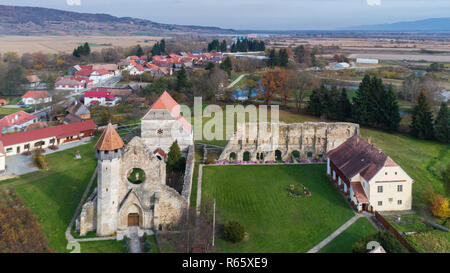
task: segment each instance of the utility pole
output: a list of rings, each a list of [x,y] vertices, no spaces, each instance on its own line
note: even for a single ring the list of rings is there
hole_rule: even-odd
[[[216,203],[216,199],[214,199],[213,206],[213,225],[212,240],[212,246],[214,246],[215,242],[215,219]]]

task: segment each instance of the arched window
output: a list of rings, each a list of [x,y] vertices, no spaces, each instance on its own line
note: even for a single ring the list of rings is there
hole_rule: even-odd
[[[230,152],[230,160],[232,161],[236,160],[236,153],[232,152],[231,154]]]
[[[275,157],[276,161],[282,161],[282,152],[280,150],[276,150],[275,153]]]
[[[243,157],[243,161],[250,161],[250,152],[246,151],[245,153],[244,151]]]

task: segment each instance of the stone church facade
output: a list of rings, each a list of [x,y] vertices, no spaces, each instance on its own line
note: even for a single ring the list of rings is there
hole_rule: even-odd
[[[177,138],[154,143],[148,137],[148,132],[143,129],[142,137],[134,137],[126,146],[113,126],[109,124],[102,134],[95,146],[98,163],[97,187],[83,206],[76,223],[77,230],[82,237],[91,231],[95,231],[98,236],[106,236],[117,235],[127,231],[131,227],[137,227],[144,232],[152,230],[163,230],[169,226],[177,224],[188,205],[188,197],[182,195],[174,189],[166,185],[166,164],[163,157],[165,153],[160,151],[165,147],[158,146],[166,142],[172,144]]]

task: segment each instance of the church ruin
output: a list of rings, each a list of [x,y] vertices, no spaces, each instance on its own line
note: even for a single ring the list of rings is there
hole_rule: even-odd
[[[237,130],[224,149],[219,158],[220,161],[261,161],[290,160],[293,153],[297,154],[299,160],[310,158],[314,158],[321,159],[325,157],[327,151],[334,149],[352,136],[360,134],[359,124],[338,122],[334,123],[316,122],[306,122],[289,124],[283,123],[243,123],[238,126]]]

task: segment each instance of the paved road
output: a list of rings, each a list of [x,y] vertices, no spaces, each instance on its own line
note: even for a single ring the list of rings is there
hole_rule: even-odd
[[[329,236],[326,238],[321,242],[307,252],[308,253],[316,253],[322,248],[330,242],[340,234],[344,231],[357,220],[362,217],[364,217],[363,215],[359,214],[357,215],[356,215],[345,223]]]
[[[241,75],[234,81],[228,86],[227,87],[228,89],[231,88],[236,84],[243,78],[248,75],[250,74],[243,74]]]

